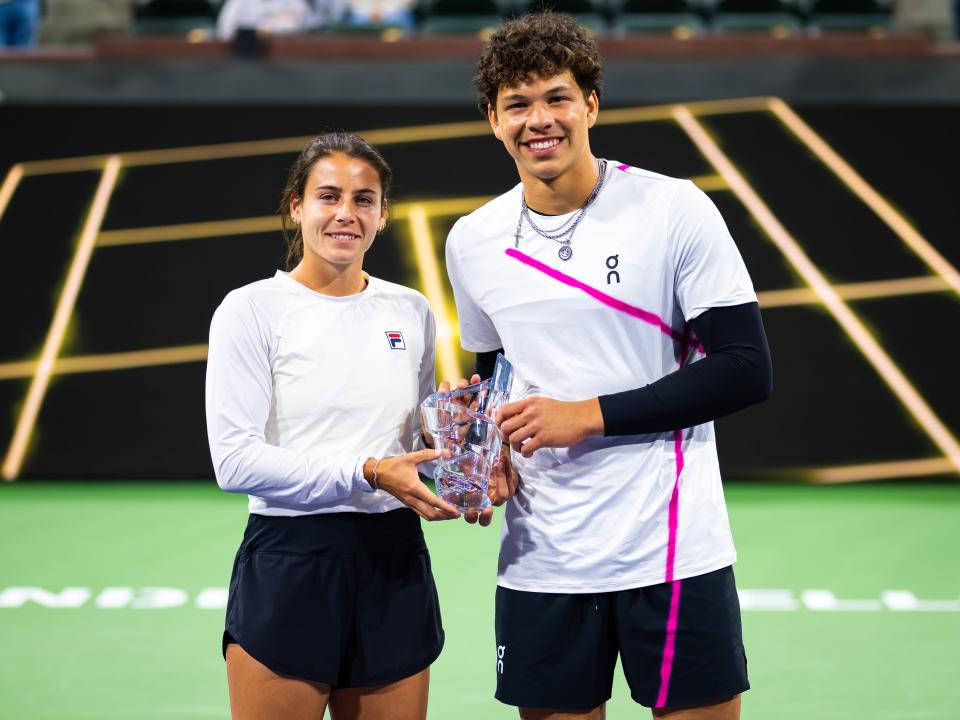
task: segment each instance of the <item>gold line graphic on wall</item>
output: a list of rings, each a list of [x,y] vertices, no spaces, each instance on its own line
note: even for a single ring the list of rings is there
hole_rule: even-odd
[[[130,152],[119,154],[124,167],[133,167],[299,153],[314,136],[292,137]],[[357,133],[375,145],[386,145],[489,136],[494,143],[489,123],[482,120],[361,131]],[[97,170],[107,161],[107,154],[26,162],[22,163],[26,175],[35,175]],[[601,126],[670,119],[673,105],[655,105],[630,108],[605,109],[596,123]],[[766,109],[769,97],[749,98],[693,102],[688,106],[696,115],[707,115],[762,111]]]
[[[207,358],[208,346],[203,344],[163,348],[56,358],[53,369],[53,375],[135,369],[203,361]],[[9,363],[0,364],[0,380],[31,377],[38,365],[38,361],[21,361]]]
[[[764,309],[800,305],[840,303],[858,324],[862,324],[841,301],[960,290],[960,275],[952,265],[779,98],[762,97],[604,110],[597,125],[614,125],[676,119],[690,135],[677,113],[693,116],[770,111],[932,268],[937,276],[894,279],[832,286],[782,289],[757,293]],[[9,169],[0,188],[0,219],[24,176],[83,171],[103,171],[95,199],[99,197],[111,163],[119,161],[118,168],[296,153],[312,138],[304,136],[18,163]],[[14,445],[22,444],[17,473],[29,443],[29,430],[25,441],[19,438],[29,410],[34,413],[30,428],[35,423],[50,376],[57,374],[93,372],[201,361],[206,357],[206,345],[197,345],[60,358],[54,351],[52,365],[46,356],[57,319],[56,313],[39,360],[0,363],[0,379],[32,378],[30,390],[1,471],[7,480]],[[94,242],[101,247],[272,232],[280,230],[276,215],[144,228],[130,228],[94,233]],[[888,477],[887,472],[915,475],[956,471],[960,464],[948,453],[950,459],[914,460],[812,469],[809,476],[822,483]],[[434,247],[429,224],[430,217],[466,214],[490,199],[486,196],[400,202],[391,207],[391,219],[408,220],[417,245]],[[371,142],[382,145],[487,136],[491,135],[487,122],[475,121],[371,130],[359,133]],[[434,288],[427,293],[438,314],[438,352],[442,372],[452,379],[460,374],[443,368],[458,366],[455,313],[438,278]],[[704,191],[719,191],[732,189],[722,173],[692,179]],[[418,268],[426,290],[427,264],[417,255]],[[83,245],[93,216],[92,207],[80,239]],[[79,247],[72,260],[70,279],[82,253]],[[58,314],[67,294],[66,284],[58,306]],[[886,357],[895,374],[902,372]],[[436,266],[436,252],[429,253]],[[957,442],[947,430],[948,441]],[[449,333],[449,343],[440,337]],[[851,336],[862,353],[864,348]],[[877,368],[889,386],[889,379]]]
[[[933,271],[944,279],[956,293],[960,294],[960,273],[884,198],[870,185],[785,103],[777,98],[770,98],[768,105],[771,112],[826,165],[829,169],[901,238]]]
[[[139,167],[216,160],[224,160],[272,155],[298,154],[315,136],[310,135],[284,138],[190,146],[157,150],[137,151],[122,153],[121,158],[125,167]],[[452,139],[486,135],[491,133],[488,123],[481,121],[464,122],[362,131],[358,133],[374,145],[384,145],[433,140]],[[106,155],[23,162],[26,173],[30,175],[49,174],[93,170],[103,165]]]
[[[804,280],[818,295],[827,309],[917,422],[951,462],[956,472],[960,473],[960,444],[864,325],[830,285],[824,276],[764,203],[698,121],[683,106],[677,106],[675,114],[677,120],[708,160],[727,181],[733,191]]]
[[[121,229],[102,231],[98,236],[97,245],[102,247],[220,237],[280,231],[280,218],[272,215],[255,217],[160,226]],[[438,199],[415,202],[397,202],[391,206],[389,214],[391,220],[408,219],[409,209],[414,205],[425,210],[429,216],[461,215],[471,212],[492,198],[491,196],[473,196],[461,198]]]
[[[869,299],[951,291],[950,286],[939,276],[922,276],[918,277],[832,285],[834,291],[844,300]],[[815,304],[819,304],[822,300],[811,287],[756,292],[761,308],[771,308]]]
[[[121,370],[189,362],[199,362],[207,359],[207,345],[182,345],[173,347],[58,358],[53,367],[53,375],[111,370]],[[853,300],[894,297],[924,293],[946,292],[952,289],[940,278],[933,275],[927,277],[907,278],[832,286],[837,294],[845,300]],[[757,298],[764,309],[805,305],[820,305],[820,296],[811,288],[788,288],[783,290],[765,290],[757,293]],[[36,360],[22,360],[17,362],[0,363],[0,380],[10,380],[30,377],[37,366]],[[450,316],[450,302],[446,306],[448,320]]]
[[[101,247],[173,241],[280,231],[280,222],[277,216],[265,216],[217,221],[211,221],[160,226],[103,231],[97,236],[97,246]]]
[[[108,230],[100,232],[97,238],[97,247],[107,247],[254,234],[280,231],[280,221],[278,216],[260,216],[254,217],[159,226]],[[468,214],[493,198],[493,196],[467,196],[469,197],[396,202],[391,206],[390,215],[391,220],[409,219],[410,208],[416,207],[426,212],[429,217],[439,217]],[[689,178],[704,191],[721,191],[729,189],[720,175],[707,175]]]
[[[49,329],[9,448],[0,471],[4,480],[12,480],[19,474],[34,426],[47,389],[60,348],[95,245],[95,241],[119,173],[121,162],[119,156],[112,156],[106,162],[88,214],[85,222]]]
[[[956,472],[956,468],[947,458],[937,457],[924,459],[882,462],[819,468],[801,471],[801,477],[815,483],[828,484],[928,476],[933,475],[952,474]]]
[[[198,344],[154,349],[58,358],[53,367],[53,375],[141,368],[206,360],[208,345]],[[950,287],[938,276],[921,277],[838,285],[832,287],[840,297],[846,299],[868,299],[951,291]],[[812,288],[791,288],[782,290],[762,291],[756,293],[760,304],[764,309],[821,304],[821,299]],[[18,379],[32,377],[38,361],[17,361],[0,364],[0,380]],[[445,297],[447,317],[450,318],[450,304]]]
[[[720,175],[715,174],[711,175],[705,175],[692,177],[688,178],[704,192],[725,191],[729,191],[730,189],[725,180]]]
[[[433,240],[426,211],[422,206],[412,205],[407,213],[414,244],[415,255],[425,294],[434,311],[436,322],[436,342],[438,365],[443,379],[454,382],[461,377],[455,342],[455,337],[458,333],[450,319],[447,312],[447,302],[442,283]]]
[[[673,118],[674,104],[667,104],[626,108],[604,108],[598,117],[597,126],[668,120]],[[723,114],[730,114],[762,111],[766,109],[770,98],[766,97],[752,97],[735,99],[692,102],[685,105],[693,114],[703,116]]]
[[[2,185],[0,185],[0,220],[3,216],[5,211],[18,185],[24,174],[23,165],[18,163],[14,165],[9,169]]]

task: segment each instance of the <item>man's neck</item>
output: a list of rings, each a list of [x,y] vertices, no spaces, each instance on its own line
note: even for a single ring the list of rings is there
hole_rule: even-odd
[[[599,177],[596,159],[589,153],[585,153],[582,158],[561,175],[554,178],[542,179],[525,171],[518,167],[523,187],[525,201],[531,209],[542,214],[555,215],[564,214],[578,209],[583,206],[593,190]]]

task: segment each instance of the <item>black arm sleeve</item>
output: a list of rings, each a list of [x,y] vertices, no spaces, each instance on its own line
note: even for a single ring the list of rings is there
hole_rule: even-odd
[[[707,356],[644,387],[599,397],[606,436],[613,436],[660,432],[702,424],[767,399],[772,392],[772,371],[770,355],[757,302],[734,306],[710,308],[690,323]]]
[[[475,372],[480,376],[481,380],[487,379],[492,376],[496,361],[497,353],[503,353],[503,348],[487,352],[477,353],[476,358]]]

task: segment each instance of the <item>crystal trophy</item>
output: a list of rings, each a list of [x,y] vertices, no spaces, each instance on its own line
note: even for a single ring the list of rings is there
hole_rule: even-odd
[[[420,406],[422,429],[432,437],[435,448],[444,452],[436,461],[434,476],[438,497],[462,510],[489,508],[488,487],[493,468],[499,457],[503,439],[495,421],[498,409],[508,401],[513,374],[512,365],[502,354],[498,354],[491,378],[447,393],[436,393],[425,399]]]

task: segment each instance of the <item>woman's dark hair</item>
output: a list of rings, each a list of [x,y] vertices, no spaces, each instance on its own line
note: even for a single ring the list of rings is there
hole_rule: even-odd
[[[289,271],[299,263],[303,256],[303,240],[300,227],[290,218],[290,205],[294,198],[303,199],[307,181],[312,168],[319,159],[338,153],[367,162],[379,175],[383,207],[386,208],[392,180],[392,171],[380,152],[373,146],[357,135],[345,132],[330,132],[316,137],[306,146],[290,169],[278,210],[287,247],[285,269]]]
[[[602,61],[595,43],[588,30],[566,14],[547,11],[523,16],[503,23],[493,34],[483,47],[474,78],[475,85],[479,93],[478,106],[485,117],[489,106],[495,107],[498,90],[502,86],[511,87],[528,80],[533,73],[543,78],[550,78],[569,69],[586,98],[594,91],[599,95],[602,88]]]

